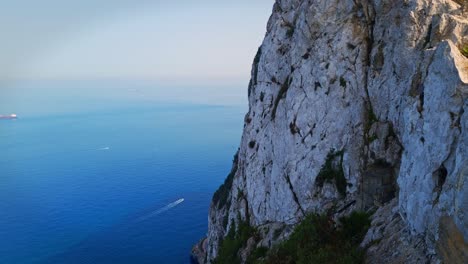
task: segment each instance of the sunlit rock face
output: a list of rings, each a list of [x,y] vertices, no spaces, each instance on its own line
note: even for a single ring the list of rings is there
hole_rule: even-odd
[[[220,241],[232,224],[242,220],[258,227],[272,227],[262,233],[261,244],[267,246],[288,235],[288,227],[297,223],[309,212],[332,212],[337,216],[355,210],[365,210],[392,202],[395,215],[401,218],[397,228],[408,230],[407,235],[421,238],[424,244],[423,256],[434,263],[450,254],[450,247],[446,247],[448,233],[455,232],[464,244],[468,239],[468,120],[466,111],[468,103],[468,59],[462,52],[464,45],[468,45],[468,18],[467,1],[435,0],[406,0],[400,1],[380,0],[277,0],[267,27],[266,36],[254,60],[249,88],[249,111],[245,117],[245,126],[232,180],[228,187],[227,202],[213,201],[210,209],[208,238],[204,248],[207,254],[203,261],[211,262],[217,255]],[[272,230],[279,227],[285,230],[280,236],[272,236]],[[324,172],[327,165],[335,172],[331,178]],[[451,223],[450,228],[440,228],[442,222]],[[381,235],[378,242],[385,243],[386,235]],[[378,254],[369,255],[376,261]]]

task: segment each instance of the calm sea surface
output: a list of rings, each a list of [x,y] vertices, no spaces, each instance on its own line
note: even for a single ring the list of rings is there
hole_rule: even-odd
[[[239,144],[245,106],[240,104],[222,105],[191,103],[189,99],[179,100],[164,100],[164,93],[154,91],[164,89],[147,84],[143,85],[94,83],[61,83],[57,84],[27,83],[0,91],[0,114],[18,113],[19,120],[0,120],[0,264],[57,263],[63,264],[84,263],[114,264],[123,263],[189,263],[190,247],[206,234],[208,208],[212,195],[230,170],[232,158]]]

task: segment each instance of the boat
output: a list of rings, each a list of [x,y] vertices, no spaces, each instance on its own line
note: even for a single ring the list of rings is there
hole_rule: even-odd
[[[8,115],[0,115],[0,119],[16,119],[18,118],[16,114],[12,114]]]

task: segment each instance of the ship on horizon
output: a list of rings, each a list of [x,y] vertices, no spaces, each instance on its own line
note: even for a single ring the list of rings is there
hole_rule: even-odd
[[[3,119],[16,119],[18,118],[16,114],[11,114],[9,115],[0,115],[0,120]]]

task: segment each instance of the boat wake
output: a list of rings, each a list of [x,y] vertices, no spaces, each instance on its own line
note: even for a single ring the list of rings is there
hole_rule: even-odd
[[[135,220],[137,222],[141,222],[149,219],[156,216],[173,208],[184,202],[184,200],[186,199],[182,198],[165,206],[157,210],[151,212],[145,215],[140,217]]]
[[[97,149],[99,151],[105,151],[110,150],[110,147],[105,147]]]

